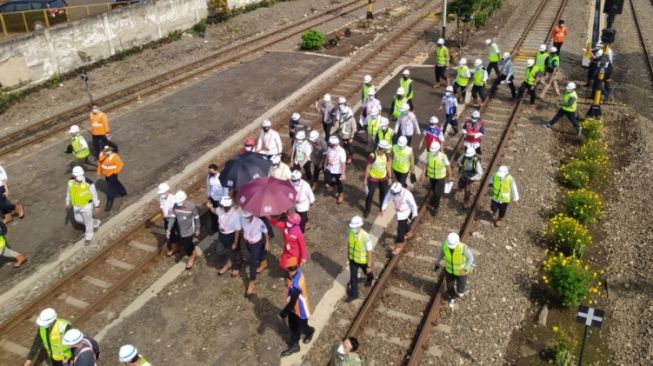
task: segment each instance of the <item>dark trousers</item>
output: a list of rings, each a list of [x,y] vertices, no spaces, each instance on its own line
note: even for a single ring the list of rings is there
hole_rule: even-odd
[[[352,260],[349,261],[350,269],[350,274],[349,291],[348,295],[351,297],[358,297],[359,294],[358,289],[358,272],[359,268],[366,274],[367,278],[367,282],[371,284],[373,280],[374,276],[372,272],[368,271],[368,267],[367,264],[361,264],[357,263]]]
[[[407,187],[406,181],[409,174],[410,173],[402,173],[398,172],[395,170],[393,170],[396,180],[401,183],[403,187]]]
[[[4,214],[11,213],[15,210],[16,206],[5,197],[5,194],[6,190],[4,186],[4,185],[0,187],[0,211]]]
[[[300,228],[303,234],[305,232],[305,228],[306,222],[310,221],[309,220],[308,215],[308,211],[304,211],[306,212],[297,212],[299,215],[301,219],[300,224]]]
[[[576,113],[574,112],[570,112],[559,109],[555,116],[551,119],[548,124],[552,126],[556,123],[564,116],[568,119],[576,130],[577,132],[579,129],[579,125],[577,119]]]
[[[103,150],[104,146],[110,146],[116,153],[118,150],[118,146],[114,143],[109,140],[108,139],[106,135],[97,135],[99,136],[92,135],[93,154],[96,159],[98,158],[101,151]]]
[[[456,276],[447,272],[446,271],[445,278],[447,289],[447,296],[451,299],[458,297],[459,294],[464,294],[467,280],[467,276],[462,275],[460,276]]]
[[[530,95],[530,104],[532,105],[535,103],[536,97],[535,85],[530,85],[525,82],[523,82],[520,87],[518,93],[518,98],[522,98],[525,91],[528,90],[528,91]]]
[[[466,86],[463,86],[459,84],[456,82],[454,82],[453,87],[453,91],[454,95],[458,95],[458,89],[461,89],[461,95],[459,99],[462,99],[464,102],[464,100],[466,96]]]
[[[557,51],[556,53],[559,57],[563,43],[561,42],[553,42],[553,46],[557,48]]]
[[[342,139],[343,147],[346,152],[347,160],[352,159],[353,155],[353,150],[352,145],[353,141],[350,142],[350,140]]]
[[[435,82],[438,83],[442,80],[447,81],[446,70],[446,66],[438,66],[436,65],[434,69],[435,71]]]
[[[498,67],[498,62],[489,62],[489,63],[486,69],[488,74],[488,78],[490,76],[492,71],[494,70],[497,76],[501,75]]]
[[[312,164],[312,173],[310,183],[312,184],[316,183],[319,179],[320,173],[322,169],[321,164],[315,164],[313,161]]]
[[[456,114],[446,114],[445,117],[445,123],[444,123],[442,131],[443,135],[445,135],[448,126],[451,125],[454,130],[456,134],[458,130],[458,123],[456,119],[454,118]]]
[[[368,179],[367,183],[368,191],[366,198],[365,205],[365,212],[369,212],[371,208],[372,201],[376,190],[378,188],[380,193],[379,194],[379,206],[381,206],[385,197],[387,190],[387,180],[379,181],[372,181]]]
[[[491,211],[493,215],[498,211],[499,211],[499,217],[500,219],[505,217],[508,206],[508,203],[500,203],[494,200],[491,200]]]
[[[250,281],[254,281],[257,275],[256,271],[261,261],[267,258],[266,257],[264,239],[262,238],[261,240],[255,243],[247,243],[247,248],[249,252],[249,261],[250,275],[249,277]]]
[[[294,164],[292,167],[293,170],[297,170],[302,171],[303,169],[303,178],[308,182],[312,182],[312,168],[311,170],[312,163],[311,161],[307,161],[304,165],[303,167],[298,164]]]
[[[508,81],[507,84],[509,87],[511,91],[512,98],[516,98],[516,92],[515,87],[513,81],[514,77],[512,75],[507,79],[506,75],[500,75],[499,77],[495,79],[490,90],[489,94],[490,98],[494,96],[498,87],[502,81],[508,80]]]
[[[302,334],[306,336],[311,334],[316,330],[308,325],[308,319],[303,319],[294,313],[289,311],[288,316],[288,324],[291,335],[291,344],[295,344],[299,342]]]
[[[192,235],[188,237],[180,237],[179,241],[181,246],[185,253],[189,256],[193,254],[195,248],[195,244],[193,242],[193,237]]]
[[[592,85],[593,82],[597,75],[598,71],[598,67],[597,62],[593,61],[591,61],[588,69],[587,78],[587,86]]]
[[[232,264],[232,270],[239,270],[241,265],[242,260],[242,256],[240,244],[240,239],[236,245],[236,249],[233,249],[233,244],[235,237],[235,231],[234,233],[228,234],[219,233],[218,236],[220,242],[223,246],[229,255],[229,258]]]
[[[440,179],[435,179],[429,178],[430,182],[431,198],[431,203],[434,209],[438,210],[440,203],[441,197],[444,191],[445,180],[444,178]]]
[[[472,85],[472,97],[475,98],[479,97],[480,95],[481,101],[483,101],[484,102],[486,98],[485,91],[485,87],[483,86]]]
[[[178,242],[179,235],[179,229],[178,225],[175,220],[175,223],[170,233],[170,237],[167,241],[169,244]],[[169,220],[166,218],[164,218],[164,228],[166,231],[169,223]]]
[[[405,237],[406,233],[408,233],[410,228],[409,226],[408,219],[403,219],[405,220],[398,220],[397,230],[396,243],[401,243],[405,242]]]
[[[330,185],[335,185],[336,188],[338,193],[343,193],[343,185],[341,179],[341,174],[333,174],[327,170],[325,170],[325,178],[326,182]]]
[[[465,177],[461,177],[458,182],[458,188],[460,189],[464,189],[464,202],[467,203],[471,197],[472,193],[472,188],[474,181]]]
[[[210,216],[211,228],[211,234],[215,233],[219,230],[218,219],[217,215],[209,211]],[[213,207],[217,209],[220,205],[219,201],[217,201],[210,197],[208,197],[209,203],[210,201],[213,206]]]
[[[328,142],[329,136],[330,138],[331,131],[333,124],[331,123],[324,123],[324,122],[322,123],[325,135],[325,138]]]
[[[113,201],[117,197],[122,196],[126,196],[127,192],[123,185],[118,179],[118,174],[112,174],[114,175],[106,176],[105,178],[107,185],[107,201]]]

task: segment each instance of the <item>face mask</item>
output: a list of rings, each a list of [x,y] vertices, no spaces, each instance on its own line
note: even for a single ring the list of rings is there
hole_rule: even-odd
[[[74,178],[76,179],[75,180],[78,182],[83,182],[85,177],[83,176],[78,176]]]
[[[270,128],[268,127],[264,127],[263,130],[265,132],[269,132]]]
[[[176,207],[180,207],[183,205],[179,203],[175,203],[174,206]]]
[[[447,96],[451,96],[453,94],[450,92],[445,92],[446,97]]]
[[[92,113],[97,113],[100,111],[96,108],[93,108],[92,111]]]
[[[299,179],[295,180],[296,179],[291,179],[291,181],[293,184],[297,184],[301,181]]]
[[[217,174],[215,172],[209,172],[209,176],[213,177]]]
[[[253,150],[253,146],[245,146],[245,151],[251,152]]]
[[[289,229],[290,228],[294,225],[292,223],[288,222],[287,221],[286,225]]]
[[[337,351],[338,353],[342,355],[345,355],[346,353],[346,351],[344,346],[342,343],[338,346]]]
[[[346,111],[346,106],[342,105],[339,107],[340,112],[343,113]]]

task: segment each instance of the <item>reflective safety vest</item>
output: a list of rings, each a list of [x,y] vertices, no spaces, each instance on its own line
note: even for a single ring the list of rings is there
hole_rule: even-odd
[[[462,162],[462,168],[463,168],[460,172],[461,175],[465,175],[466,172],[469,176],[473,176],[477,174],[478,173],[477,168],[477,163],[479,158],[477,156],[469,157],[464,156]]]
[[[470,78],[467,76],[469,72],[469,70],[467,66],[459,66],[457,69],[457,75],[455,79],[455,82],[459,85],[463,87],[467,86]]]
[[[371,118],[368,120],[367,125],[367,133],[370,138],[374,137],[379,129],[381,116],[377,114],[377,117],[373,119]]]
[[[304,161],[306,157],[304,153],[304,144],[309,144],[311,143],[305,140],[297,140],[294,145],[294,163],[299,163]]]
[[[348,258],[356,263],[361,264],[367,264],[368,260],[368,254],[365,245],[368,237],[368,233],[362,230],[357,234],[353,229],[349,231],[348,240],[349,247],[348,254]]]
[[[4,250],[6,247],[6,239],[4,235],[0,235],[0,256],[4,251]]]
[[[557,69],[560,63],[559,57],[557,54],[553,53],[549,55],[549,57],[545,60],[547,60],[546,67],[550,69]]]
[[[91,121],[91,134],[94,136],[102,136],[108,134],[110,130],[109,128],[108,119],[105,113],[99,111],[98,113],[90,113],[89,118]]]
[[[47,327],[39,327],[39,332],[43,346],[51,359],[55,361],[62,361],[73,356],[72,351],[66,346],[62,344],[62,339],[66,331],[66,329],[70,324],[67,320],[57,318],[51,327],[51,329],[48,340],[47,335]]]
[[[488,61],[491,62],[498,62],[500,59],[499,54],[496,52],[494,47],[490,46],[488,48]]]
[[[449,52],[447,47],[445,46],[440,46],[442,47],[437,47],[435,51],[436,59],[436,65],[439,66],[447,66],[449,59]]]
[[[561,107],[563,111],[570,112],[576,112],[577,108],[577,103],[578,99],[577,94],[575,91],[566,91],[563,97],[563,106]],[[570,101],[573,97],[573,103],[569,106]]]
[[[372,178],[377,179],[383,179],[387,177],[387,156],[384,154],[379,156],[376,152],[371,154],[370,153],[370,157],[374,159],[370,167],[369,174]]]
[[[486,82],[484,79],[485,73],[485,68],[476,69],[473,75],[473,81],[475,86],[485,86]]]
[[[410,163],[410,158],[412,154],[412,148],[407,146],[407,147],[402,148],[397,145],[393,145],[392,150],[393,156],[391,165],[393,170],[400,173],[408,173],[410,169],[411,164]]]
[[[71,139],[72,152],[74,156],[78,159],[84,159],[89,156],[90,151],[88,145],[83,136],[77,135]]]
[[[465,245],[461,241],[452,252],[445,240],[442,245],[442,249],[444,254],[445,266],[447,273],[457,276],[461,275],[467,261],[467,259],[464,253]]]
[[[388,128],[385,132],[381,129],[378,129],[377,134],[377,139],[379,143],[381,140],[385,140],[389,144],[387,145],[392,146],[392,139],[394,135],[394,131],[392,128]]]
[[[409,100],[413,98],[413,80],[409,78],[403,78],[403,76],[400,80],[400,85],[404,90],[406,94],[405,99]]]
[[[509,203],[511,200],[511,186],[514,178],[510,175],[506,176],[502,182],[498,174],[495,174],[493,178],[492,190],[491,195],[491,199],[497,202],[502,203]]]
[[[144,356],[140,355],[139,354],[139,358],[137,362],[141,365],[139,366],[152,366],[152,364],[147,361]]]
[[[547,52],[539,52],[536,54],[535,63],[535,67],[539,69],[540,71],[544,71],[545,70],[545,66],[546,60],[549,55]]]
[[[310,315],[310,303],[308,297],[308,291],[306,282],[304,274],[300,267],[295,275],[292,279],[287,279],[287,301],[291,300],[290,299],[290,292],[292,288],[299,290],[300,294],[296,302],[292,312],[302,319],[307,319]]]
[[[82,182],[78,182],[74,179],[69,179],[68,184],[69,192],[71,203],[74,207],[81,207],[91,203],[93,198],[90,189],[91,185],[85,180]]]
[[[394,101],[394,108],[392,114],[393,118],[397,119],[400,116],[401,112],[401,107],[406,103],[407,103],[408,98],[404,97],[400,99],[395,94]]]
[[[531,66],[533,67],[528,67],[525,69],[524,80],[524,81],[527,85],[532,86],[535,84],[536,79],[536,75],[538,71],[538,70],[537,66]]]
[[[123,164],[121,158],[115,152],[108,156],[104,151],[100,153],[98,164],[98,174],[104,174],[105,176],[109,176],[115,174],[119,174],[123,168]]]
[[[373,86],[364,83],[362,89],[362,101],[364,104],[367,100],[369,95],[369,89]]]
[[[446,165],[447,159],[445,154],[440,151],[434,155],[431,151],[427,153],[427,177],[431,179],[442,179],[446,177]]]

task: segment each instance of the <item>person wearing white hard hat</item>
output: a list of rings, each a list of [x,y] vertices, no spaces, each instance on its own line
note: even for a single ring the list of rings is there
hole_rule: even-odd
[[[481,139],[485,132],[485,123],[480,117],[480,112],[476,110],[472,112],[469,120],[466,121],[461,132],[465,135],[464,139],[463,144],[465,148],[475,148],[476,154],[481,155]]]
[[[370,91],[372,91],[372,99],[374,99],[375,89],[374,85],[372,84],[372,80],[373,80],[371,75],[365,75],[363,79],[363,84],[361,90],[361,113],[360,117],[359,122],[362,126],[362,122],[367,115],[367,104],[370,97]]]
[[[217,163],[212,163],[208,165],[208,172],[206,182],[207,202],[209,203],[214,207],[219,207],[221,198],[229,195],[229,187],[224,187],[220,181],[220,174]],[[218,225],[217,216],[213,213],[211,213],[211,234],[215,234],[218,230]]]
[[[170,220],[174,217],[173,213],[174,203],[175,205],[174,194],[170,193],[170,188],[168,184],[164,182],[157,187],[157,193],[159,197],[159,205],[163,219],[163,227],[166,231]],[[179,234],[179,228],[175,225],[172,230],[170,237],[167,241],[168,249],[165,255],[169,257],[179,252],[179,246],[178,242]]]
[[[452,171],[449,160],[445,153],[441,151],[441,144],[437,141],[433,141],[429,147],[426,158],[426,163],[425,176],[429,179],[431,195],[431,212],[432,216],[436,216],[438,212],[441,198],[444,193],[445,183],[447,178],[452,179]]]
[[[310,185],[306,180],[302,179],[302,173],[298,170],[293,170],[291,177],[291,182],[297,193],[295,201],[295,210],[300,216],[301,220],[299,225],[302,233],[306,230],[310,228],[310,221],[308,215],[309,208],[315,201],[314,193]]]
[[[577,118],[577,108],[578,96],[575,90],[577,85],[573,82],[569,82],[566,87],[562,100],[560,104],[560,108],[556,114],[548,123],[544,124],[544,127],[551,130],[555,124],[565,115],[575,129],[577,135],[581,136],[582,129]]]
[[[299,131],[306,131],[309,124],[306,120],[302,119],[300,113],[294,112],[291,116],[289,120],[289,137],[292,145],[295,140],[295,134]]]
[[[375,139],[375,143],[377,147],[379,142],[383,141],[387,142],[388,148],[387,152],[390,152],[390,148],[391,148],[394,137],[394,129],[390,128],[388,119],[381,119],[380,122],[379,128],[376,134]]]
[[[367,126],[367,119],[372,115],[379,116],[382,110],[382,106],[380,100],[376,96],[376,90],[374,86],[371,86],[367,91],[367,98],[365,104],[361,105],[362,111],[359,120],[359,126],[363,127]]]
[[[431,116],[429,120],[429,124],[423,133],[424,137],[420,142],[417,150],[421,151],[422,147],[425,145],[428,150],[432,143],[437,141],[439,144],[444,145],[445,138],[443,132],[439,126],[439,119],[435,116]]]
[[[13,220],[14,213],[16,213],[20,219],[24,218],[25,214],[25,210],[23,206],[19,204],[15,204],[10,201],[10,190],[8,182],[8,176],[6,170],[0,164],[0,213],[2,213],[2,217],[5,224],[7,224]]]
[[[374,280],[373,267],[373,244],[369,236],[368,232],[362,229],[364,222],[360,216],[355,216],[349,221],[348,242],[348,256],[350,271],[350,279],[347,291],[347,302],[350,302],[358,298],[359,294],[358,289],[358,273],[360,268],[367,277],[365,285],[367,287],[371,286]]]
[[[110,211],[113,205],[114,199],[117,197],[127,196],[127,192],[124,186],[119,180],[118,176],[122,172],[124,165],[122,159],[112,146],[106,145],[98,158],[97,175],[99,177],[104,176],[106,184],[106,194],[107,200],[104,211]]]
[[[402,186],[407,187],[407,179],[410,175],[411,182],[414,184],[417,181],[414,173],[415,161],[413,150],[411,146],[409,146],[407,138],[401,135],[398,139],[396,144],[392,146],[392,162],[391,166],[394,173],[395,178]]]
[[[456,298],[464,296],[466,287],[467,277],[471,272],[474,260],[473,254],[466,244],[462,243],[458,234],[453,232],[448,234],[447,238],[443,243],[436,259],[434,271],[438,271],[441,263],[444,259],[445,279],[448,290],[445,296],[449,302],[449,306],[453,307]]]
[[[83,334],[80,330],[72,328],[66,332],[62,340],[62,344],[69,347],[73,354],[72,358],[68,359],[66,363],[67,366],[96,366],[96,360],[100,354],[100,350],[98,342],[90,336]]]
[[[85,177],[85,173],[83,168],[79,166],[75,166],[72,171],[72,177],[67,181],[66,204],[66,211],[72,206],[74,220],[79,224],[84,225],[85,229],[85,242],[88,246],[93,238],[95,230],[99,227],[101,223],[99,219],[94,219],[93,215],[99,213],[100,201],[95,185],[93,181]]]
[[[310,177],[310,183],[312,187],[313,191],[317,190],[320,173],[323,170],[326,153],[328,147],[325,139],[321,139],[318,130],[311,130],[309,134],[308,139],[312,146],[311,153],[311,164],[313,168],[313,171]]]
[[[88,157],[90,153],[89,145],[83,135],[81,135],[79,125],[72,125],[69,130],[70,138],[70,144],[67,148],[66,153],[71,153],[76,159],[78,164],[86,164],[90,165],[90,162],[88,161]]]
[[[127,364],[131,366],[152,366],[152,364],[148,362],[144,356],[140,354],[135,346],[131,345],[123,345],[119,350],[119,361],[122,363]]]
[[[100,111],[98,105],[94,103],[91,108],[91,113],[88,115],[91,122],[91,126],[90,131],[92,136],[93,152],[95,158],[97,159],[105,146],[110,146],[117,151],[117,145],[110,141],[110,133],[109,120],[107,116],[104,112]]]
[[[478,101],[478,97],[482,98],[481,99],[481,103],[485,101],[486,97],[485,92],[485,87],[487,83],[488,77],[488,73],[484,67],[482,62],[480,59],[476,59],[474,63],[475,68],[473,73],[472,98],[474,99],[473,104],[481,106]]]
[[[535,61],[532,59],[528,59],[527,62],[524,74],[524,79],[518,91],[517,99],[521,99],[523,96],[526,90],[528,90],[530,97],[530,103],[531,105],[535,104],[536,97],[536,93],[535,89],[540,75],[540,69],[535,65]]]
[[[177,191],[174,196],[175,202],[172,212],[172,216],[168,223],[166,234],[166,238],[170,239],[172,230],[176,224],[178,226],[180,247],[184,250],[185,254],[189,257],[186,264],[186,270],[190,270],[194,264],[198,254],[195,248],[194,238],[198,237],[200,232],[200,223],[198,210],[194,204],[187,200],[187,194],[183,191]]]
[[[249,212],[243,211],[241,215],[241,225],[243,238],[249,253],[249,278],[246,296],[251,296],[255,290],[255,282],[257,274],[262,272],[268,268],[267,253],[270,249],[269,238],[269,230],[262,218],[256,217]]]
[[[454,90],[452,86],[447,86],[445,90],[445,94],[441,97],[441,104],[439,110],[444,111],[445,115],[445,122],[442,131],[443,135],[446,134],[446,130],[450,124],[453,130],[452,134],[454,135],[458,133],[458,124],[457,120],[458,114],[458,100],[454,93]]]
[[[411,110],[413,109],[412,100],[407,99],[406,95],[406,91],[403,87],[399,87],[397,90],[392,102],[390,109],[392,112],[391,116],[393,120],[396,120],[399,116],[401,112],[401,108],[403,104],[408,104]]]
[[[291,175],[291,171],[290,167],[281,160],[281,154],[275,155],[271,157],[272,166],[270,167],[269,176],[282,180],[289,180]]]
[[[347,104],[347,101],[345,97],[339,97],[338,102],[338,107],[335,113],[335,120],[338,126],[337,129],[338,135],[347,154],[347,164],[351,164],[352,160],[353,152],[352,146],[354,137],[356,133],[357,127],[353,111],[351,109]]]
[[[535,56],[535,65],[538,70],[540,73],[544,73],[546,66],[546,60],[549,55],[547,51],[547,47],[545,44],[541,44],[538,49],[538,51]]]
[[[512,98],[515,99],[516,97],[516,92],[514,84],[513,64],[511,58],[511,54],[508,52],[504,52],[501,60],[499,61],[498,66],[500,72],[498,77],[494,81],[491,88],[489,93],[489,97],[494,97],[497,89],[500,84],[507,84],[511,91]]]
[[[385,153],[392,147],[385,139],[378,142],[376,151],[369,154],[364,175],[363,186],[366,196],[364,211],[364,217],[368,217],[370,213],[372,203],[375,191],[379,189],[379,206],[381,206],[387,190],[391,175],[392,159]]]
[[[400,87],[404,90],[406,99],[410,106],[412,111],[413,106],[412,101],[414,94],[414,81],[410,77],[411,74],[409,69],[404,69],[402,73],[402,77],[400,78],[399,83]]]
[[[448,49],[445,45],[445,41],[442,37],[437,40],[437,46],[435,52],[435,83],[433,84],[433,88],[437,87],[438,85],[442,85],[440,80],[444,80],[444,85],[448,85],[448,79],[446,74],[446,70],[449,64],[450,60],[450,54]]]
[[[468,209],[469,205],[472,192],[473,184],[481,179],[483,175],[483,170],[480,159],[476,154],[476,150],[472,147],[468,147],[463,155],[461,155],[457,161],[458,171],[459,172],[458,189],[463,190],[464,191],[463,198],[463,207]]]
[[[64,361],[72,357],[73,354],[69,347],[63,344],[63,339],[66,332],[73,328],[71,323],[63,318],[59,318],[55,310],[51,308],[47,308],[42,310],[37,318],[36,322],[38,329],[32,345],[23,366],[30,366],[32,361],[43,348],[45,352],[47,363],[51,366],[60,366],[64,365]]]
[[[12,249],[12,247],[10,246],[6,237],[8,232],[8,229],[4,222],[0,221],[0,257],[11,259],[15,260],[13,267],[18,268],[22,266],[27,259],[25,255]]]
[[[336,108],[332,102],[332,98],[330,94],[325,94],[322,100],[316,100],[315,105],[316,111],[320,117],[325,135],[326,140],[330,136],[332,127],[333,127],[334,116]]]
[[[337,196],[337,203],[340,204],[344,201],[344,191],[342,181],[346,176],[346,161],[347,159],[345,150],[340,145],[339,139],[335,136],[331,136],[329,139],[324,162],[325,181],[327,186],[334,187],[336,198]]]
[[[402,251],[406,241],[413,237],[409,222],[417,217],[418,213],[418,208],[413,195],[410,191],[402,186],[400,182],[394,182],[391,186],[389,191],[384,198],[381,208],[382,214],[386,209],[391,200],[394,207],[397,220],[397,231],[393,253],[395,255]]]
[[[306,139],[306,131],[302,130],[297,132],[295,136],[295,140],[292,146],[290,160],[292,164],[292,169],[296,169],[303,170],[310,181],[310,179],[312,172],[311,162],[312,144]]]
[[[453,87],[453,93],[458,97],[458,103],[463,103],[466,95],[466,90],[472,75],[467,65],[467,58],[461,58],[458,66],[456,69],[456,76]],[[460,89],[460,94],[458,93],[458,89]]]
[[[494,43],[492,39],[486,39],[485,43],[487,47],[487,58],[488,64],[486,68],[489,76],[494,69],[497,76],[500,76],[500,71],[498,65],[498,61],[499,63],[501,57],[501,53],[496,43]]]
[[[418,135],[421,133],[416,115],[412,112],[407,104],[404,104],[401,108],[401,113],[394,126],[395,136],[402,136],[406,137],[408,146],[412,146],[412,141],[413,135]]]
[[[367,136],[367,143],[366,152],[373,152],[376,148],[378,133],[381,128],[381,125],[389,125],[388,119],[375,111],[371,111],[367,116],[364,122],[365,129]]]
[[[539,97],[543,97],[547,92],[550,86],[553,84],[556,95],[560,96],[560,92],[559,87],[557,80],[558,69],[560,64],[560,59],[556,47],[551,47],[549,50],[549,55],[545,62],[544,83],[545,85],[542,90]]]
[[[508,206],[510,202],[517,202],[519,199],[519,194],[515,180],[509,172],[508,167],[502,164],[494,175],[490,184],[491,210],[492,216],[494,217],[498,210],[498,216],[493,224],[496,226],[501,226],[506,214]]]
[[[612,70],[613,52],[609,45],[604,45],[600,40],[590,52],[590,64],[588,70],[586,87],[593,87],[595,90],[596,84],[600,84],[598,77],[602,62],[606,65],[604,79],[609,79]]]
[[[211,213],[217,215],[218,227],[218,240],[228,254],[227,262],[217,271],[219,275],[225,274],[228,270],[232,270],[231,276],[235,278],[238,274],[242,257],[240,249],[241,220],[240,213],[237,209],[233,207],[233,199],[227,195],[222,197],[218,206],[214,206],[211,202],[207,202],[207,206]]]
[[[261,131],[259,135],[257,146],[257,150],[260,154],[269,159],[273,156],[283,153],[283,148],[281,140],[279,133],[271,128],[271,122],[268,118],[262,122]]]

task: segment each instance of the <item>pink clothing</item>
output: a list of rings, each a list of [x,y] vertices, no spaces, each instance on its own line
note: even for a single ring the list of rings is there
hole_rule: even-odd
[[[270,223],[278,228],[283,230],[284,245],[283,252],[280,259],[280,265],[283,270],[286,270],[286,261],[292,257],[296,257],[300,262],[307,259],[307,251],[303,233],[302,233],[299,225],[294,225],[288,229],[286,222],[271,217],[269,219]]]

